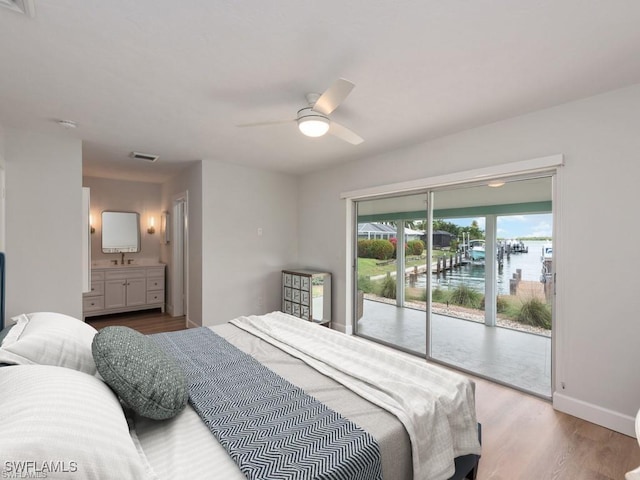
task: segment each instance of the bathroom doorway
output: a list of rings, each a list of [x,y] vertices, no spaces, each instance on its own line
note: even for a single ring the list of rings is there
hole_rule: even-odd
[[[185,316],[188,320],[188,192],[183,192],[174,196],[172,210],[171,241],[173,245],[172,250],[172,254],[173,272],[171,281],[172,303],[173,309],[172,316]]]

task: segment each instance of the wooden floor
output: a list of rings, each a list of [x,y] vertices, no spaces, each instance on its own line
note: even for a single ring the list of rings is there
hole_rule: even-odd
[[[483,426],[483,448],[477,480],[623,480],[625,472],[640,466],[640,449],[637,440],[554,410],[549,402],[482,379],[473,378],[476,382],[476,407],[478,420]],[[125,325],[146,334],[185,329],[185,317],[170,317],[157,311],[148,311],[139,313],[90,318],[86,321],[98,329],[111,325]]]
[[[553,480],[557,479],[578,480],[623,480],[625,472],[640,466],[640,448],[636,439],[554,410],[549,402],[485,380],[476,379],[476,407],[478,420],[483,426],[483,454],[480,462],[478,480]]]
[[[149,334],[174,331],[182,330],[186,328],[186,321],[184,316],[177,317],[173,317],[166,313],[162,313],[159,308],[155,310],[147,310],[139,312],[131,312],[120,314],[105,315],[87,318],[86,322],[98,330],[108,326],[126,326],[136,330],[144,334]]]

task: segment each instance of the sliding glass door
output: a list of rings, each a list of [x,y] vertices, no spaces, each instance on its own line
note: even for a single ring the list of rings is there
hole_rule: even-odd
[[[549,287],[552,262],[549,257],[545,265],[544,251],[552,252],[552,177],[548,177],[523,179],[490,186],[485,185],[437,190],[433,193],[433,229],[444,230],[454,235],[459,259],[453,267],[436,272],[432,278],[429,330],[429,358],[546,397],[551,396],[551,372],[552,292]]]
[[[518,179],[491,186],[477,184],[439,188],[426,192],[356,202],[355,277],[355,334],[545,397],[551,396],[551,347],[553,299],[552,214],[552,176],[548,176]]]

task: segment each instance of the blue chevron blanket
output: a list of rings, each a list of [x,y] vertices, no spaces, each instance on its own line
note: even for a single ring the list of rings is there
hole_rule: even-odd
[[[191,404],[246,477],[252,480],[305,479],[340,480],[370,480],[383,479],[378,443],[371,435],[278,375],[207,328],[199,328],[150,336],[168,353],[179,361],[186,374]]]

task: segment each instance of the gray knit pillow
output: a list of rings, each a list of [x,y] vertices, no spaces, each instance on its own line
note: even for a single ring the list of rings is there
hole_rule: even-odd
[[[159,420],[173,417],[185,407],[188,397],[184,374],[176,361],[167,355],[150,339],[138,332],[127,327],[106,327],[96,334],[92,343],[92,351],[98,372],[109,386],[116,392],[126,405],[143,417]]]

